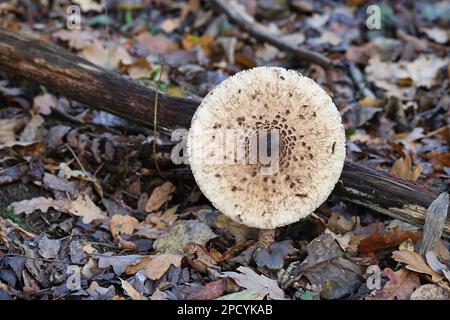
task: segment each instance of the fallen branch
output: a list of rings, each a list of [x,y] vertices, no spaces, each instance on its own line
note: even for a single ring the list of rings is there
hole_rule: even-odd
[[[156,94],[154,90],[144,87],[117,74],[94,65],[54,45],[11,31],[0,28],[0,68],[12,74],[46,85],[70,98],[84,103],[94,108],[107,111],[138,124],[151,127],[153,117]],[[406,221],[412,224],[422,227],[425,221],[427,209],[438,193],[418,184],[414,184],[350,162],[346,162],[341,178],[333,193],[345,200],[361,205],[383,214]],[[197,107],[195,101],[159,94],[158,125],[168,128],[189,127],[191,119]],[[444,236],[450,239],[450,222],[448,218],[444,227]]]
[[[49,87],[53,90],[73,99],[100,110],[106,111],[144,126],[152,126],[154,105],[156,94],[154,90],[137,84],[124,78],[116,73],[106,70],[83,59],[59,47],[4,28],[0,28],[0,68],[10,73]],[[158,115],[158,125],[163,128],[189,127],[191,118],[198,104],[194,101],[160,94],[158,103],[160,111]]]
[[[277,35],[273,35],[259,27],[255,23],[233,8],[233,4],[229,1],[221,0],[213,0],[211,1],[220,12],[225,14],[232,22],[256,39],[274,46],[284,51],[294,54],[297,58],[302,59],[311,63],[318,64],[326,69],[332,66],[332,63],[330,59],[319,53],[303,48],[299,48],[291,45],[291,44],[281,41]]]

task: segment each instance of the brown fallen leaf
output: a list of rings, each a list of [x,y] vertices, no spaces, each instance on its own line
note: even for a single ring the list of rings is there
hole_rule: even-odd
[[[389,279],[382,290],[380,291],[374,296],[367,297],[366,300],[409,300],[411,295],[414,291],[414,290],[420,286],[420,281],[417,275],[412,272],[410,272],[403,268],[395,272],[389,268],[385,268],[384,271],[386,275]]]
[[[222,279],[211,282],[203,286],[187,296],[186,300],[211,300],[219,297],[229,292],[234,291],[238,288],[234,282],[228,278],[222,278]]]
[[[139,263],[132,265],[128,266],[124,273],[128,275],[133,274],[139,271],[144,269],[147,276],[149,278],[152,280],[156,280],[160,279],[169,268],[172,264],[176,267],[181,267],[183,256],[174,254],[162,254],[158,255],[153,255],[144,257]]]
[[[137,226],[139,225],[139,221],[135,218],[131,216],[127,215],[119,215],[115,214],[111,219],[110,218],[109,225],[111,233],[114,237],[119,235],[120,234],[128,234],[128,235],[132,234],[136,227]]]
[[[399,262],[405,263],[407,269],[420,273],[426,274],[431,276],[433,281],[437,282],[443,279],[443,277],[431,269],[427,264],[423,258],[419,254],[415,252],[405,251],[395,251],[391,254],[393,259]]]
[[[74,201],[70,202],[70,207],[69,205],[68,211],[74,215],[82,217],[82,222],[88,224],[95,220],[102,220],[107,218],[106,213],[99,208],[91,199],[88,195],[81,195]]]
[[[152,193],[145,206],[145,211],[147,212],[151,212],[156,210],[160,208],[161,206],[172,198],[172,194],[176,189],[172,183],[168,181],[167,181],[160,186],[155,188]]]
[[[406,156],[406,158],[397,159],[394,163],[393,167],[391,169],[390,174],[394,176],[396,176],[409,181],[416,181],[419,177],[421,173],[423,168],[420,164],[414,168],[413,168],[412,164],[412,160],[410,156]]]
[[[63,211],[67,204],[66,200],[56,200],[51,198],[41,197],[37,197],[29,200],[24,200],[17,202],[12,203],[11,205],[13,209],[16,214],[24,213],[26,214],[30,214],[36,210],[40,210],[45,213],[51,207],[59,211]]]
[[[380,251],[385,250],[399,246],[403,242],[408,239],[410,239],[414,242],[418,241],[420,237],[416,232],[406,231],[401,230],[398,224],[395,228],[389,231],[382,235],[377,230],[371,235],[361,240],[358,247],[359,252],[363,254],[367,255],[371,253],[376,253]]]
[[[135,289],[130,283],[119,278],[121,282],[122,287],[127,294],[133,300],[147,300],[144,296]]]

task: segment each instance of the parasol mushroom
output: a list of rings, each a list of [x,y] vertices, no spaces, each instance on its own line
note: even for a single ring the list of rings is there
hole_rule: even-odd
[[[296,71],[275,67],[260,67],[240,72],[222,82],[205,97],[193,117],[188,137],[187,151],[192,172],[200,189],[216,208],[232,219],[244,225],[261,229],[259,246],[266,247],[274,241],[275,229],[295,222],[308,216],[328,198],[340,176],[345,158],[345,135],[340,115],[329,95],[311,79],[303,76]]]

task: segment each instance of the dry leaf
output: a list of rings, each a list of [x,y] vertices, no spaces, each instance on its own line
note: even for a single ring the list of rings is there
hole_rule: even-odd
[[[342,40],[338,35],[333,32],[329,31],[323,31],[320,37],[313,39],[319,44],[329,44],[333,46],[338,46],[342,41]]]
[[[174,31],[179,25],[181,21],[181,19],[175,18],[177,19],[167,18],[159,25],[160,29],[167,33],[170,33]]]
[[[359,251],[363,254],[377,253],[377,252],[388,249],[393,248],[398,246],[406,240],[409,239],[413,240],[415,242],[420,238],[418,234],[414,232],[401,230],[398,224],[395,228],[389,231],[382,235],[377,230],[371,235],[361,240],[358,247]]]
[[[132,64],[133,60],[126,50],[122,47],[105,48],[100,41],[97,40],[93,42],[88,44],[84,48],[80,53],[81,56],[89,61],[94,64],[112,69],[116,69],[120,64],[128,65]]]
[[[153,247],[156,251],[166,253],[176,253],[184,247],[195,244],[205,245],[210,240],[218,236],[207,226],[207,225],[197,220],[184,220],[179,222],[168,231],[167,233],[160,237],[154,242]]]
[[[165,203],[170,200],[171,200],[172,196],[171,195],[176,189],[172,183],[168,181],[167,181],[160,186],[154,189],[152,193],[145,206],[145,210],[146,212],[150,212],[154,211],[158,209]]]
[[[40,210],[45,213],[51,207],[59,211],[66,211],[64,209],[67,205],[67,201],[63,200],[55,200],[51,198],[41,197],[37,197],[29,200],[24,200],[17,202],[10,203],[13,209],[16,214],[24,213],[26,214],[30,214],[36,210]]]
[[[11,119],[0,119],[0,145],[8,143],[15,142],[16,140],[16,133],[23,127],[24,121],[21,119],[17,118],[13,118]]]
[[[405,263],[407,269],[420,273],[426,274],[432,276],[433,281],[438,281],[442,280],[442,276],[437,273],[430,268],[426,263],[424,259],[419,254],[415,252],[405,251],[394,251],[392,255],[393,259],[399,262]]]
[[[424,86],[422,87],[430,88],[433,84],[438,70],[449,62],[449,58],[441,58],[431,55],[423,55],[411,62],[405,61],[401,61],[397,63],[385,62],[381,60],[379,56],[372,57],[369,62],[365,70],[368,80],[374,82],[380,88],[387,90],[388,95],[396,96],[401,99],[412,98],[415,92],[415,87]],[[404,82],[409,79],[415,85],[411,87],[404,87],[402,88],[397,85],[400,82]]]
[[[106,213],[97,206],[95,204],[88,195],[80,195],[76,200],[71,202],[68,211],[74,215],[82,217],[82,222],[88,224],[95,220],[99,220],[106,219],[107,217]]]
[[[420,286],[420,281],[417,275],[404,269],[401,269],[395,272],[391,268],[387,268],[383,270],[389,279],[385,285],[383,289],[374,296],[365,298],[368,300],[409,300],[410,297],[414,290]]]
[[[94,178],[88,173],[84,171],[80,170],[73,170],[65,163],[63,162],[59,164],[59,170],[60,170],[59,174],[68,179],[73,178],[71,177],[87,181],[95,181],[95,178]]]
[[[134,38],[137,42],[136,46],[137,48],[138,54],[142,56],[146,56],[152,53],[155,54],[162,53],[166,53],[172,49],[176,49],[177,47],[173,40],[167,37],[162,35],[158,35],[154,36],[146,31],[140,33]]]
[[[183,48],[189,51],[191,51],[194,47],[198,45],[202,47],[206,55],[211,55],[212,53],[211,45],[214,39],[215,38],[211,35],[206,35],[201,37],[193,36],[188,34],[184,36],[182,40]]]
[[[160,279],[169,268],[172,264],[173,266],[180,268],[183,257],[184,256],[172,254],[163,254],[159,255],[145,256],[138,264],[128,266],[126,270],[125,269],[125,274],[133,274],[145,268],[145,272],[148,278],[152,280],[156,280]]]
[[[413,168],[412,164],[412,160],[410,156],[405,157],[407,158],[403,158],[396,160],[390,172],[391,175],[399,177],[406,180],[412,181],[416,181],[419,177],[421,173],[423,168],[420,164],[414,168]]]
[[[32,116],[21,133],[20,136],[19,140],[23,142],[34,142],[42,139],[43,136],[45,132],[45,129],[41,127],[44,123],[44,119],[41,115],[33,113],[32,111]]]
[[[122,288],[124,289],[124,290],[132,300],[147,300],[144,296],[135,289],[134,288],[130,283],[119,278],[121,281]]]
[[[114,237],[120,234],[128,234],[128,235],[132,234],[135,229],[139,224],[139,221],[135,218],[131,216],[127,215],[118,215],[116,214],[110,219],[109,224],[110,229],[111,233]]]
[[[146,78],[150,78],[152,74],[153,70],[150,64],[144,57],[141,57],[138,59],[132,64],[127,67],[127,71],[131,78],[136,79]]]
[[[262,295],[266,296],[267,295],[274,300],[285,300],[284,293],[282,289],[278,285],[277,281],[269,278],[263,275],[259,275],[254,271],[248,267],[240,266],[237,270],[239,272],[223,272],[222,275],[232,278],[239,286],[246,289],[250,289],[256,291]]]

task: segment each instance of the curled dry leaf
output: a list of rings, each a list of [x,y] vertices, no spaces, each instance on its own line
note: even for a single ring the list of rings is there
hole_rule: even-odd
[[[160,186],[154,189],[152,193],[145,206],[145,211],[147,212],[151,212],[156,210],[160,208],[161,206],[172,198],[172,194],[176,189],[172,183],[168,181],[167,181]]]
[[[429,267],[423,258],[419,254],[415,252],[405,251],[394,251],[392,255],[393,259],[399,262],[405,263],[407,269],[420,273],[430,275],[435,282],[442,280],[442,276],[437,273]]]
[[[408,156],[405,158],[397,159],[394,164],[390,172],[390,174],[410,181],[416,181],[419,177],[421,173],[423,168],[420,164],[413,168],[412,164],[412,160],[410,156]]]

